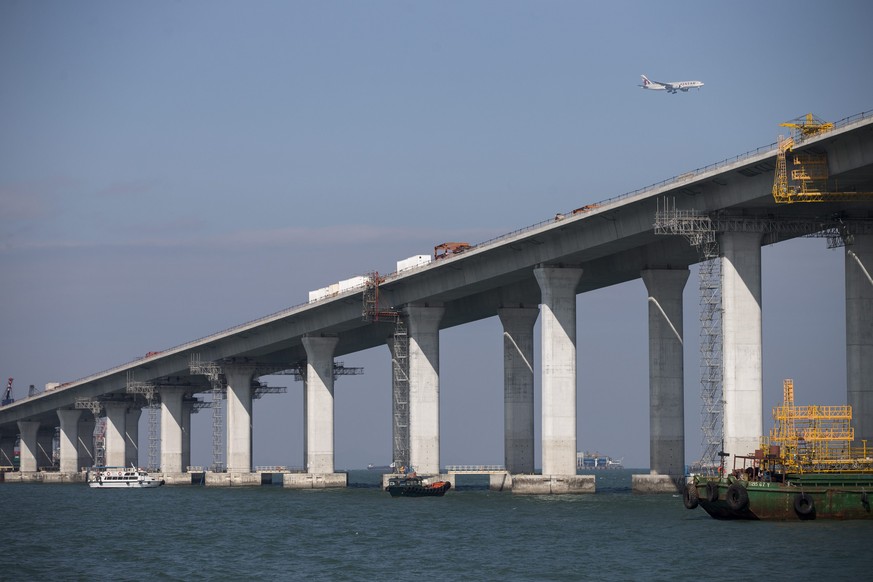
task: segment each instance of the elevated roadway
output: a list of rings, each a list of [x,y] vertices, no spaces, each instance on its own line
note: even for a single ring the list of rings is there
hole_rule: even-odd
[[[381,304],[399,309],[411,305],[445,308],[438,329],[445,329],[498,315],[499,308],[538,308],[543,294],[534,272],[538,265],[581,269],[583,273],[574,287],[577,294],[636,279],[646,270],[681,270],[700,261],[698,251],[680,236],[657,236],[653,227],[656,211],[666,200],[677,209],[741,219],[782,221],[811,220],[830,225],[836,216],[844,220],[873,220],[873,202],[857,202],[775,205],[771,192],[777,151],[774,144],[661,183],[573,211],[562,212],[539,223],[474,246],[468,251],[388,276],[380,286]],[[203,376],[189,374],[189,363],[194,355],[207,362],[247,363],[262,372],[307,365],[307,352],[303,337],[335,337],[334,357],[385,344],[395,329],[391,322],[366,322],[362,317],[363,286],[328,298],[303,304],[87,377],[33,397],[21,399],[0,409],[0,434],[16,433],[18,421],[37,421],[44,425],[58,426],[58,409],[72,407],[76,400],[124,393],[129,372],[139,381],[171,380],[173,384],[189,386],[189,392],[205,392],[211,387]],[[831,174],[843,191],[873,191],[873,112],[843,120],[831,131],[803,142],[795,149],[827,152]],[[804,233],[786,231],[766,236],[762,244],[770,244]]]

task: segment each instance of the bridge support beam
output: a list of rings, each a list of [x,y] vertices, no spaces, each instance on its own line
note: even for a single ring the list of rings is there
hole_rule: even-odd
[[[160,464],[162,473],[181,473],[185,471],[186,466],[183,461],[183,399],[186,389],[182,387],[168,386],[162,386],[160,390],[161,406],[161,441]]]
[[[867,439],[868,445],[873,441],[873,279],[873,234],[855,235],[853,240],[846,247],[845,269],[847,380],[847,403],[852,406],[856,442]]]
[[[533,336],[534,324],[540,312],[538,308],[499,308],[498,315],[503,326],[504,353],[504,446],[505,466],[509,474],[534,473],[534,347]]]
[[[423,475],[437,475],[440,471],[439,392],[439,325],[445,311],[443,307],[416,306],[408,306],[405,311],[408,316],[409,352],[409,429],[410,463],[417,472]]]
[[[576,416],[577,410],[576,387],[576,287],[582,274],[582,268],[539,267],[533,270],[542,292],[541,332],[542,366],[542,476],[576,476]]]
[[[60,423],[60,455],[59,472],[64,473],[73,474],[79,471],[78,445],[80,424],[79,421],[82,414],[82,409],[57,409],[57,413]]]
[[[759,440],[763,432],[762,325],[761,288],[761,245],[762,235],[758,233],[728,232],[721,235],[720,245],[722,250],[723,347],[724,451],[732,456],[737,454],[744,455],[752,452],[759,447]]]
[[[139,466],[139,422],[142,410],[137,406],[132,403],[127,410],[125,418],[125,439],[126,437],[125,464],[126,467]]]
[[[304,435],[305,461],[308,474],[334,474],[334,383],[333,354],[338,341],[338,337],[303,336],[302,341],[307,357],[307,365],[304,396],[305,422]]]
[[[39,421],[18,421],[18,425],[20,437],[20,462],[19,469],[22,473],[27,472],[37,472],[37,435],[40,424]]]
[[[108,466],[124,466],[126,462],[126,432],[125,425],[127,406],[127,402],[110,401],[102,403],[106,414],[105,439],[105,464]]]
[[[222,367],[227,383],[226,463],[227,473],[251,473],[253,469],[252,458],[252,390],[251,384],[255,368],[249,365],[237,365],[229,364]]]
[[[641,484],[641,489],[651,491],[653,487],[658,491],[675,492],[677,479],[683,476],[685,471],[684,396],[683,317],[682,294],[689,275],[689,270],[653,269],[642,271],[641,276],[648,293],[649,378],[650,450],[650,475],[637,475],[633,477],[635,489],[638,481],[646,481],[645,485]]]

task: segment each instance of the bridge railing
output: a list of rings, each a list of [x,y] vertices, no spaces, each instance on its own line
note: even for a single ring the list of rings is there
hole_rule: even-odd
[[[493,472],[506,471],[505,466],[501,465],[448,465],[443,468],[447,472]]]
[[[705,173],[735,164],[769,152],[776,154],[777,144],[773,143],[718,162],[662,180],[656,183],[590,204],[599,208],[672,184],[689,181]],[[149,355],[68,383],[67,385],[83,383],[128,368],[145,360],[174,352],[179,352],[212,339],[217,339],[230,333],[292,314],[311,304],[307,301],[266,316],[240,324],[160,352]],[[554,217],[510,232],[474,245],[473,249],[494,246],[503,241],[554,222]],[[873,117],[873,110],[868,110],[842,119],[834,123],[833,131]],[[403,276],[432,266],[434,262],[405,270]],[[330,297],[334,299],[360,290],[360,286]],[[387,275],[386,280],[395,278],[400,274],[396,272]],[[565,213],[572,215],[572,210]]]

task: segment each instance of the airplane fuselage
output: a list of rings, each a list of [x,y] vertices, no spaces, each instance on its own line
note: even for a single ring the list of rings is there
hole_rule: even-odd
[[[699,89],[704,85],[704,83],[696,80],[675,82],[661,82],[649,80],[645,75],[641,75],[642,81],[641,87],[650,90],[663,90],[673,94],[677,93],[679,91],[686,92],[690,89],[694,88]]]

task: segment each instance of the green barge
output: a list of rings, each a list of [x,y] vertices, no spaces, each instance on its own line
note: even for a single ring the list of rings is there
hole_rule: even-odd
[[[873,492],[873,473],[809,473],[805,474],[786,474],[783,481],[738,479],[732,475],[728,478],[714,479],[694,477],[687,485],[683,496],[686,508],[693,509],[699,506],[713,518],[723,520],[741,519],[754,520],[869,519],[873,519],[868,492]]]
[[[688,479],[683,496],[684,506],[689,509],[700,507],[713,518],[723,520],[741,519],[756,520],[873,519],[869,497],[873,492],[873,453],[864,441],[854,443],[851,406],[795,406],[793,381],[785,380],[783,386],[784,404],[773,408],[774,427],[768,437],[762,438],[761,448],[748,455],[734,455],[734,468],[728,473],[724,466],[724,453],[719,453],[723,463],[714,476],[696,475]]]

